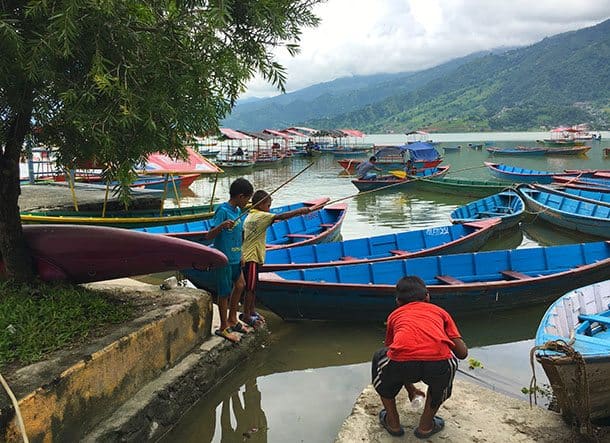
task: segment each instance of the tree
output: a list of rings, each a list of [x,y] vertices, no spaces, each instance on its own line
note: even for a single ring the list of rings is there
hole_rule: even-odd
[[[24,239],[19,215],[18,198],[20,193],[18,161],[25,140],[58,148],[58,160],[66,166],[94,158],[107,167],[107,173],[125,185],[133,180],[133,166],[152,152],[160,151],[169,155],[184,155],[184,142],[189,134],[216,132],[219,120],[228,113],[247,82],[257,73],[283,91],[286,77],[285,69],[275,61],[272,48],[284,45],[293,56],[297,51],[302,28],[316,26],[319,20],[311,8],[322,0],[145,0],[0,0],[0,227],[0,249],[8,276],[19,281],[28,281],[34,278],[31,260]]]

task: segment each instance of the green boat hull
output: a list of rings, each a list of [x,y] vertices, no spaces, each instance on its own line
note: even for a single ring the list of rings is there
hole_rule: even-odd
[[[496,194],[505,189],[510,185],[504,182],[489,180],[473,180],[454,178],[439,178],[437,179],[420,179],[413,183],[420,191],[443,193],[457,195],[476,197],[484,197]]]

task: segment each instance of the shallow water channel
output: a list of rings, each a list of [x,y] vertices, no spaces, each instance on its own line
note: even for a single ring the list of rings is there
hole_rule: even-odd
[[[349,415],[357,397],[370,380],[370,356],[382,344],[385,330],[382,323],[286,322],[265,310],[271,335],[269,343],[257,350],[251,358],[224,379],[219,387],[200,400],[161,441],[168,442],[333,442],[343,421]],[[458,326],[471,350],[470,357],[483,366],[469,370],[468,361],[461,362],[459,376],[527,401],[528,396],[520,391],[529,386],[532,373],[529,357],[535,331],[547,306],[537,305],[526,309],[490,313],[457,319]],[[341,230],[345,239],[449,224],[449,213],[472,198],[409,192],[384,191],[350,198],[347,217]],[[274,206],[328,195],[332,200],[357,194],[356,189],[331,155],[323,155],[303,174],[274,194]],[[568,232],[558,231],[531,218],[524,221],[521,227],[491,240],[483,249],[525,248],[540,245],[564,244],[590,240]],[[587,157],[496,158],[491,160],[529,168],[559,171],[565,168],[610,168],[610,161],[603,161],[600,150],[607,145],[605,139],[602,146],[595,145]],[[256,189],[273,190],[310,164],[307,159],[295,159],[267,168],[255,168],[240,174],[252,181]],[[445,154],[445,162],[452,165],[453,177],[491,178],[481,162],[490,160],[486,152],[463,148],[460,152]],[[497,139],[496,147],[530,143],[545,134],[444,134],[445,145]],[[203,178],[193,184],[180,201],[181,206],[209,203],[213,178]],[[219,178],[216,201],[226,200],[230,182],[239,175],[232,173]],[[371,142],[382,143],[403,141],[401,135],[369,137]],[[536,364],[537,384],[543,388],[547,381],[540,366]],[[539,404],[546,405],[548,398],[538,396]],[[175,205],[177,201],[168,201],[168,206]]]

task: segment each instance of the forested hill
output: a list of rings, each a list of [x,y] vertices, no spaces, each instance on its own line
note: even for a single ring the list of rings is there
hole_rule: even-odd
[[[232,127],[254,129],[300,125],[322,128],[351,127],[374,133],[427,128],[440,131],[525,130],[549,126],[587,122],[595,129],[610,128],[610,19],[593,27],[549,37],[531,46],[507,51],[473,55],[420,72],[359,78],[362,83],[350,89],[348,81],[342,89],[333,90],[332,82],[305,89],[292,94],[303,94],[297,99],[292,101],[287,94],[281,97],[285,102],[276,102],[280,97],[258,101],[237,108],[225,124]],[[307,94],[320,88],[317,96]],[[249,111],[246,106],[258,106]]]

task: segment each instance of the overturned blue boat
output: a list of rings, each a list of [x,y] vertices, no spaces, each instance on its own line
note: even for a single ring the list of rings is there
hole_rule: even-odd
[[[261,270],[266,271],[313,268],[333,265],[338,266],[352,264],[378,262],[430,255],[459,253],[475,251],[482,247],[495,232],[500,223],[499,219],[491,219],[455,225],[433,227],[424,229],[351,240],[272,250],[266,252],[265,263]]]
[[[501,222],[497,228],[501,230],[512,228],[518,224],[525,211],[525,203],[519,194],[515,190],[508,189],[497,194],[474,201],[452,211],[450,215],[450,220],[454,223],[462,223],[475,221],[484,219],[499,218]]]
[[[264,273],[260,275],[257,296],[264,305],[284,319],[302,319],[348,321],[383,321],[395,307],[395,284],[404,275],[417,275],[425,281],[431,296],[431,301],[456,315],[528,306],[555,299],[567,290],[607,279],[610,274],[610,241],[590,243],[445,255],[352,265]]]

